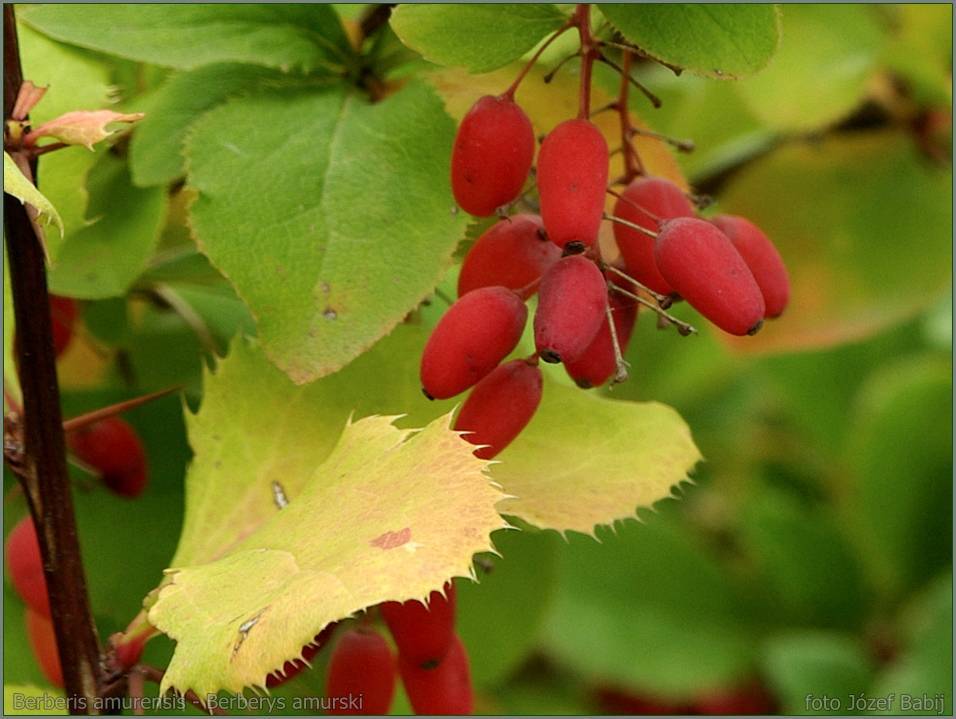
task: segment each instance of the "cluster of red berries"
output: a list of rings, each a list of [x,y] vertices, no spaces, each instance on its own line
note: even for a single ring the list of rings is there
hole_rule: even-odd
[[[397,657],[387,641],[368,621],[346,631],[337,640],[330,656],[325,689],[334,714],[387,714],[394,695],[397,677],[401,677],[407,696],[416,714],[457,715],[470,713],[472,708],[472,692],[467,654],[461,641],[455,632],[455,588],[449,581],[442,592],[432,591],[426,605],[418,601],[382,603],[378,609],[397,647]],[[338,624],[333,623],[316,636],[312,643],[303,648],[303,659],[286,662],[282,669],[267,676],[267,687],[272,688],[296,676],[329,641]]]
[[[586,118],[571,119],[559,124],[541,141],[535,176],[541,213],[506,216],[508,206],[520,197],[534,160],[535,138],[530,120],[513,99],[514,86],[501,96],[482,96],[463,118],[455,139],[451,163],[451,183],[458,206],[477,217],[502,216],[470,249],[461,268],[457,299],[434,329],[422,354],[420,377],[424,393],[431,399],[447,399],[473,387],[454,425],[472,443],[482,446],[474,453],[489,460],[503,450],[529,422],[541,401],[542,377],[537,361],[560,362],[579,386],[590,389],[627,376],[623,359],[641,303],[688,335],[694,329],[665,312],[673,302],[683,299],[719,328],[734,335],[754,334],[766,319],[778,316],[787,304],[790,283],[780,255],[765,234],[745,218],[724,215],[708,221],[696,217],[694,204],[678,186],[663,178],[637,177],[620,194],[609,188],[609,149],[602,132]],[[534,317],[535,354],[501,364],[518,344],[528,317],[525,303],[536,291],[539,299]],[[603,219],[613,221],[621,266],[603,262],[597,240]],[[604,213],[606,194],[618,197],[613,217]]]

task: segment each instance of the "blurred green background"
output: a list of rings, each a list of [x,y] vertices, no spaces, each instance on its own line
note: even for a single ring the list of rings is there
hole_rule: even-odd
[[[659,132],[696,141],[697,151],[678,158],[694,188],[715,198],[715,210],[749,215],[777,242],[794,278],[794,300],[786,315],[745,345],[706,331],[693,339],[658,330],[643,316],[629,352],[633,378],[611,396],[669,403],[686,419],[706,460],[672,499],[591,539],[532,530],[495,536],[502,555],[481,562],[480,584],[459,584],[460,629],[470,652],[480,711],[535,714],[707,712],[855,713],[850,695],[943,698],[943,713],[952,713],[952,251],[951,6],[784,5],[782,46],[767,70],[742,82],[719,82],[641,65],[640,78],[665,100],[656,112],[634,97],[634,109]],[[173,196],[157,252],[126,298],[85,302],[80,336],[61,364],[65,416],[173,384],[184,384],[188,404],[197,405],[201,366],[238,331],[254,332],[253,322],[226,282],[197,254],[184,225],[183,192]],[[134,503],[112,496],[75,469],[77,517],[101,637],[125,627],[173,554],[182,516],[184,471],[189,457],[179,398],[168,397],[128,415],[147,445],[153,477],[146,494]],[[27,28],[21,40],[27,68],[32,53],[75,53],[107,74],[123,101],[148,96],[167,71],[63,47]],[[22,602],[4,584],[4,672],[6,684],[45,684],[24,639]],[[287,695],[323,691],[321,663],[278,691]],[[15,484],[5,472],[4,531],[26,511]],[[172,646],[163,637],[150,643],[145,660],[164,666]],[[91,205],[97,202],[95,177],[107,173],[98,163],[90,179]],[[180,310],[183,302],[202,318],[203,331]],[[808,703],[808,696],[838,698],[839,704]],[[616,79],[602,71],[596,80],[612,90]]]

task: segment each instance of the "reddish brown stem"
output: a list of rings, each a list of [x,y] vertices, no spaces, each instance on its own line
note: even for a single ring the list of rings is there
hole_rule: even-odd
[[[579,119],[590,119],[590,101],[593,64],[598,55],[599,51],[590,31],[590,4],[578,4],[572,19],[573,24],[578,28],[581,46],[580,50],[581,56],[580,86],[579,105]]]
[[[553,33],[538,49],[506,91],[501,96],[512,101],[520,84],[530,70],[536,63],[539,58],[546,48],[563,33],[572,26],[573,22],[570,20]]]
[[[72,418],[63,422],[63,429],[65,433],[72,432],[104,419],[114,416],[180,390],[181,386],[175,386],[145,395],[104,407]]]
[[[629,184],[636,176],[645,174],[643,165],[632,143],[632,128],[628,106],[630,85],[629,80],[629,75],[632,59],[632,54],[626,50],[623,54],[620,91],[616,104],[616,108],[619,114],[622,142],[622,148],[624,163],[624,173],[623,180],[624,184]]]
[[[25,206],[9,194],[4,196],[5,240],[18,336],[17,353],[22,395],[24,454],[20,477],[38,535],[51,609],[51,613],[70,712],[76,714],[97,713],[95,703],[103,677],[100,648],[90,607],[78,541],[65,452],[43,249]],[[10,117],[23,81],[13,5],[3,5],[4,40],[4,120]]]

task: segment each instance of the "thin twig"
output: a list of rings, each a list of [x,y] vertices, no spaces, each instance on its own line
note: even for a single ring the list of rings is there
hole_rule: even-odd
[[[501,96],[508,99],[513,99],[516,92],[520,84],[529,71],[534,66],[541,55],[551,44],[555,40],[573,25],[573,20],[569,20],[549,37],[542,44],[524,67],[508,89]]]
[[[609,214],[604,212],[603,218],[609,221],[626,226],[632,229],[648,236],[656,239],[658,234],[636,224]]]
[[[658,293],[637,280],[618,268],[611,265],[607,265],[608,271],[618,275],[654,298],[663,309],[670,307],[672,303],[671,298],[666,295]]]
[[[679,319],[667,312],[658,305],[646,299],[615,284],[611,284],[612,288],[617,291],[647,307],[669,322],[677,326],[679,333],[683,336],[687,336],[691,334],[696,334],[697,330],[689,324]]]
[[[159,398],[166,396],[182,389],[182,386],[177,385],[141,396],[103,407],[67,420],[63,421],[63,429],[66,434],[90,425],[94,423],[127,411]]]
[[[619,65],[600,53],[596,55],[596,59],[613,68],[624,77],[650,101],[654,108],[660,108],[663,102],[648,88],[634,78]]]
[[[629,364],[623,357],[611,306],[609,301],[605,306],[607,322],[609,326],[616,368],[612,380],[612,384],[616,384],[621,383],[627,380],[629,376]]]

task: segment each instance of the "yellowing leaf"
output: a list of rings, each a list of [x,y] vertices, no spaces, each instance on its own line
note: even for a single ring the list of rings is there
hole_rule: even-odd
[[[389,417],[369,417],[349,424],[334,451],[283,509],[274,506],[270,519],[222,558],[207,564],[168,570],[169,577],[149,611],[149,621],[178,642],[160,689],[194,690],[201,696],[223,689],[238,692],[249,686],[265,687],[266,675],[300,653],[301,647],[329,623],[386,600],[423,599],[451,576],[470,576],[473,553],[492,550],[489,533],[506,525],[493,507],[502,496],[483,473],[486,463],[474,457],[468,444],[450,429],[447,414],[419,432],[397,429]],[[262,478],[280,482],[284,476],[278,472]]]
[[[499,456],[500,463],[494,466],[493,475],[509,495],[515,496],[498,505],[503,514],[513,514],[536,526],[592,534],[596,525],[613,523],[617,519],[633,518],[638,507],[647,507],[671,494],[672,490],[702,458],[685,423],[673,408],[654,402],[635,402],[615,400],[562,385],[548,384],[536,416],[514,443]]]
[[[92,151],[93,145],[107,138],[116,131],[106,130],[108,125],[119,122],[132,123],[139,121],[146,115],[142,113],[119,113],[108,110],[99,110],[95,111],[72,111],[59,116],[43,124],[31,132],[27,139],[34,142],[43,137],[51,137],[71,145],[83,145]]]
[[[18,198],[22,203],[32,205],[41,215],[44,215],[57,226],[62,237],[64,227],[60,217],[52,203],[37,189],[35,185],[26,178],[13,159],[8,153],[4,151],[4,167],[3,176],[4,192]]]

